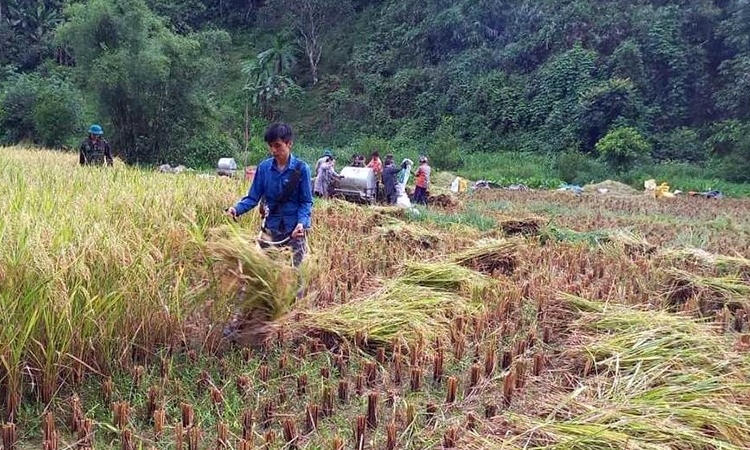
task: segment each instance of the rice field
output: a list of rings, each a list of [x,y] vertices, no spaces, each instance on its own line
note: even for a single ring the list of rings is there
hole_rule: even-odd
[[[244,181],[185,174],[162,174],[117,165],[108,169],[78,167],[75,155],[20,148],[1,148],[0,157],[0,449],[415,449],[438,448],[485,449],[745,449],[750,441],[750,199],[655,199],[645,196],[572,195],[556,192],[485,191],[460,195],[456,202],[413,213],[382,207],[366,208],[339,201],[315,201],[309,256],[302,269],[305,297],[296,300],[298,277],[289,267],[289,254],[262,254],[254,246],[259,219],[253,212],[234,223],[221,213],[248,189]],[[222,337],[223,324],[237,311],[253,320],[245,346],[229,345]]]

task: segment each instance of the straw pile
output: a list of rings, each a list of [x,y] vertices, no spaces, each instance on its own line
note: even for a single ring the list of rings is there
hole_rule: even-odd
[[[451,195],[447,194],[439,194],[435,195],[430,195],[428,198],[428,204],[432,206],[438,206],[444,208],[456,208],[461,206],[460,202]]]
[[[641,194],[638,190],[626,184],[610,180],[606,180],[599,183],[593,184],[588,184],[583,187],[584,192],[591,193],[602,193],[620,196],[631,196]]]
[[[362,336],[367,346],[378,347],[389,347],[396,339],[410,345],[420,337],[429,342],[434,342],[437,338],[445,340],[450,336],[452,319],[457,316],[470,314],[481,310],[481,304],[472,302],[464,297],[445,291],[407,283],[400,280],[396,280],[375,293],[362,299],[324,310],[301,312],[289,326],[308,334],[323,334],[338,340],[352,341],[358,335]]]
[[[488,275],[493,275],[499,273],[506,275],[510,274],[514,271],[517,264],[517,258],[518,252],[522,244],[517,240],[493,239],[492,240],[480,241],[474,246],[449,256],[449,261]]]

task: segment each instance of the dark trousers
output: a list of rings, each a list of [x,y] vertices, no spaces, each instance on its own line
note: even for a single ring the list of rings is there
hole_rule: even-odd
[[[290,247],[293,253],[293,266],[298,269],[306,253],[306,237],[299,238],[291,238],[283,244],[279,245],[279,247]],[[272,239],[275,242],[281,241],[291,236],[291,232],[287,233],[278,233],[267,229],[266,232]],[[271,247],[272,245],[262,242],[260,244],[261,248],[265,249]]]
[[[414,192],[413,197],[413,201],[416,203],[426,205],[427,203],[427,192],[426,188],[418,186],[416,186]]]

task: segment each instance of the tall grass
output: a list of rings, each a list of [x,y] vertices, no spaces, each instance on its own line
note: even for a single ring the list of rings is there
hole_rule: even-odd
[[[49,401],[62,382],[80,380],[85,372],[108,372],[145,356],[156,346],[173,343],[178,323],[194,302],[201,299],[210,286],[202,281],[200,244],[209,228],[222,221],[221,209],[244,190],[244,186],[227,180],[148,173],[118,165],[111,168],[79,167],[75,155],[5,148],[0,151],[0,237],[0,384],[6,388],[6,415],[13,417],[24,389],[21,383],[21,369],[33,375],[33,384],[44,401]]]

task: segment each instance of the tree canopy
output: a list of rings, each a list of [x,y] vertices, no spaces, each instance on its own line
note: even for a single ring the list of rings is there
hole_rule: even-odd
[[[0,75],[0,134],[7,142],[30,137],[39,142],[66,141],[86,125],[56,126],[53,132],[34,128],[34,117],[74,121],[96,118],[109,126],[118,152],[131,162],[211,161],[220,153],[248,150],[247,121],[282,118],[293,123],[311,144],[344,145],[367,136],[428,151],[433,142],[450,167],[460,163],[460,152],[529,151],[559,155],[575,153],[598,159],[615,138],[620,143],[638,135],[655,161],[677,160],[698,163],[748,153],[742,133],[750,125],[750,2],[743,0],[648,1],[582,0],[378,0],[373,2],[313,0],[79,0],[66,3],[61,0],[9,0],[0,6],[0,63],[11,69]],[[19,83],[64,84],[67,97],[53,102],[69,113],[54,113],[48,103],[42,113],[18,104]]]

